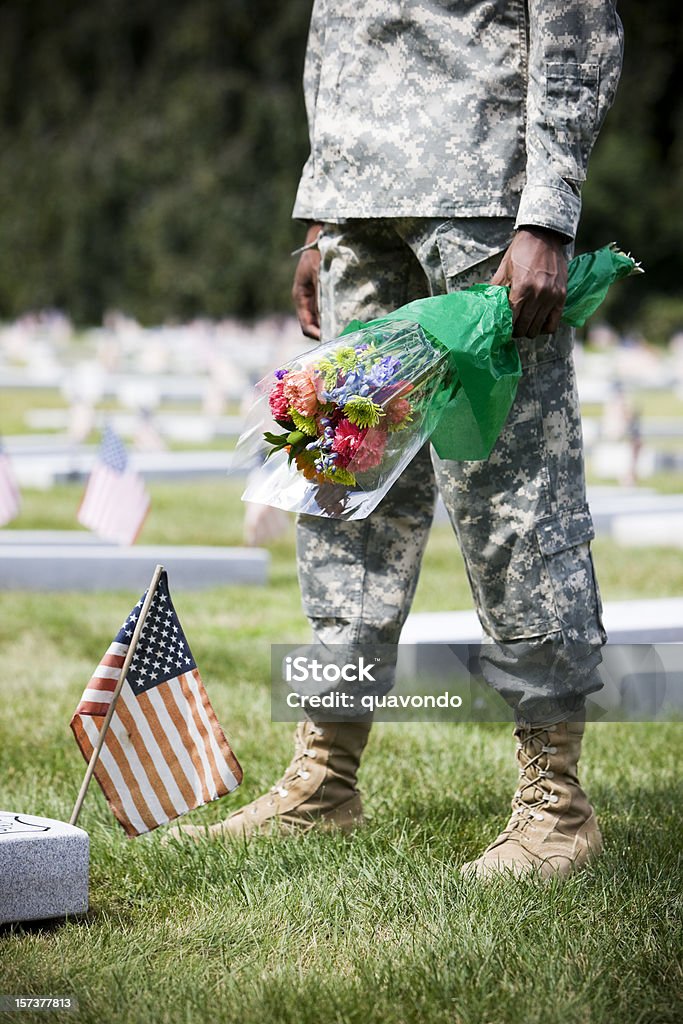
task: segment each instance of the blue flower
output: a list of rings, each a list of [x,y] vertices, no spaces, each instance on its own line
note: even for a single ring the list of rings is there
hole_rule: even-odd
[[[367,375],[367,382],[373,387],[378,388],[385,385],[397,374],[400,369],[401,365],[400,359],[390,356],[386,356],[373,366]]]

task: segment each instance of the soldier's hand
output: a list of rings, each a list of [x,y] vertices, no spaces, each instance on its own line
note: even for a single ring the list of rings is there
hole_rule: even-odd
[[[304,335],[315,340],[320,340],[320,318],[318,306],[318,283],[320,260],[320,253],[317,247],[304,250],[300,256],[295,273],[292,291],[292,296],[296,313]],[[309,227],[306,236],[306,246],[316,240],[321,229],[321,224],[314,224]]]
[[[513,336],[534,338],[541,334],[549,334],[557,330],[566,297],[567,277],[567,262],[564,252],[562,236],[550,230],[528,226],[517,231],[491,283],[510,287],[509,297],[513,318]]]

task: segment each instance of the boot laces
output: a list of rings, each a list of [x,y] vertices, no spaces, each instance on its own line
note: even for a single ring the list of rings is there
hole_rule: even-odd
[[[548,729],[531,727],[522,734],[523,738],[518,744],[518,759],[520,763],[520,783],[514,798],[511,824],[519,828],[535,827],[533,823],[544,820],[544,811],[559,801],[558,795],[554,793],[549,782],[554,776],[548,756],[557,753],[557,748],[549,743]]]
[[[306,758],[316,758],[317,751],[308,747],[297,730],[294,756],[281,778],[270,789],[271,796],[270,805],[274,805],[275,795],[283,798],[287,797],[289,793],[288,785],[300,777],[305,781],[310,777],[310,773],[304,766]],[[306,731],[317,738],[323,735],[323,731],[319,726],[311,725]]]

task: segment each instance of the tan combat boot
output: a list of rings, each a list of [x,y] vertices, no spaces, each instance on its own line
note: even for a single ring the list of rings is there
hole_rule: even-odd
[[[516,727],[517,757],[520,767],[520,783],[512,802],[512,815],[505,829],[477,860],[464,865],[462,872],[470,877],[487,878],[497,874],[510,873],[516,876],[535,875],[541,878],[564,877],[581,868],[602,849],[602,839],[593,809],[578,782],[577,769],[584,729],[584,721],[569,721],[550,726]]]
[[[306,831],[315,825],[349,831],[363,823],[361,797],[355,783],[362,753],[366,745],[371,725],[370,721],[323,723],[305,721],[298,724],[295,735],[295,754],[281,779],[264,795],[236,811],[223,821],[208,827],[194,826],[176,826],[169,830],[165,839],[241,838],[256,833],[269,833],[273,831]]]

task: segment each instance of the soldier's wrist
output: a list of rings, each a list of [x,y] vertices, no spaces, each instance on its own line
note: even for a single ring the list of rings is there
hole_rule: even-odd
[[[565,246],[571,241],[571,238],[554,229],[535,225],[519,225],[517,228],[517,233],[524,231],[531,234],[536,237],[556,245]]]

